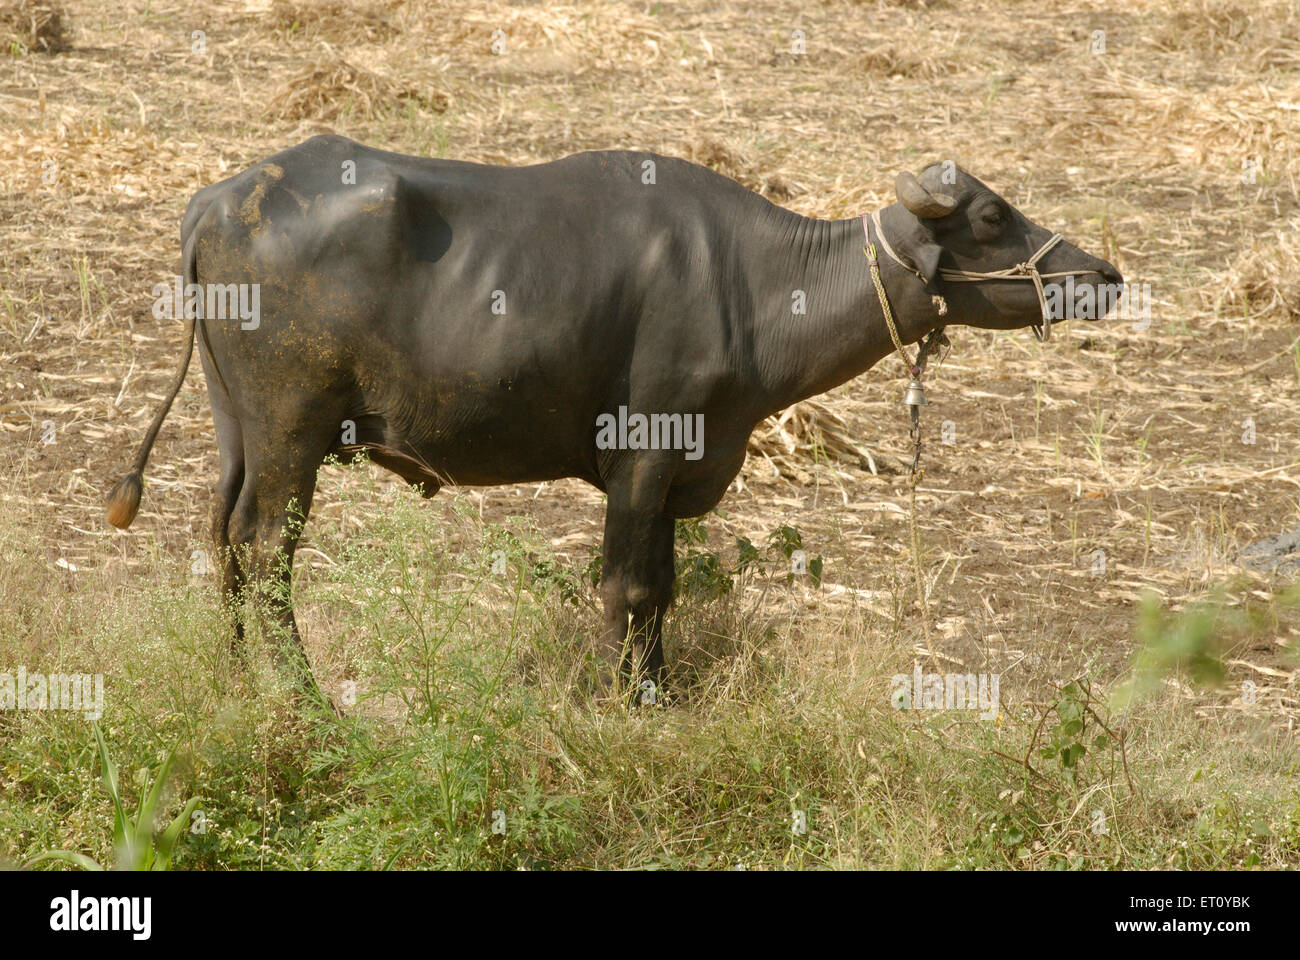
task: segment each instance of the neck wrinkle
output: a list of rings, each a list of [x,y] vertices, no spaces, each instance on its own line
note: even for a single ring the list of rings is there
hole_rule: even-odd
[[[861,217],[833,221],[817,220],[774,206],[761,234],[770,231],[762,277],[755,285],[754,307],[756,351],[761,380],[771,413],[828,390],[855,377],[895,351],[871,277]],[[916,343],[935,325],[927,314],[920,324],[908,323],[899,304],[916,297],[904,298],[896,293],[919,280],[882,251],[877,241],[881,278],[903,343]],[[795,290],[804,290],[806,314],[792,314],[792,297]]]

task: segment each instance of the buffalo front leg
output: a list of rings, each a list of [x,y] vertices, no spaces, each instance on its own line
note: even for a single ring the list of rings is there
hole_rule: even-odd
[[[661,507],[653,509],[618,503],[612,493],[606,517],[601,578],[601,589],[605,615],[605,641],[608,657],[618,664],[620,678],[633,691],[649,679],[657,688],[663,681],[664,661],[661,642],[664,620],[673,598],[674,574],[674,521],[663,515]]]

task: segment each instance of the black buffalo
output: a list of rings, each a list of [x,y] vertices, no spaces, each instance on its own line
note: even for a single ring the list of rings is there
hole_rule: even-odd
[[[601,585],[610,653],[625,669],[662,673],[660,638],[674,583],[674,519],[698,516],[717,504],[742,465],[750,432],[768,415],[859,375],[893,350],[864,254],[862,220],[820,221],[781,208],[721,175],[683,160],[637,152],[590,152],[520,169],[404,156],[320,135],[194,194],[181,226],[184,283],[234,291],[229,285],[256,285],[258,316],[187,318],[186,357],[131,470],[109,495],[109,520],[124,529],[138,510],[145,460],[183,376],[197,331],[222,462],[212,521],[225,595],[238,597],[250,579],[278,587],[277,619],[298,639],[287,587],[297,537],[289,510],[309,512],[318,468],[328,454],[360,450],[431,495],[443,484],[491,485],[580,477],[608,494]],[[898,202],[880,211],[880,226],[895,257],[881,256],[881,274],[904,343],[915,343],[943,322],[1012,329],[1040,321],[1040,301],[1032,283],[946,281],[942,270],[994,271],[1023,262],[1052,237],[979,181],[949,164],[897,177]],[[1062,241],[1042,257],[1041,271],[1074,274],[1076,286],[1119,282],[1116,268]],[[704,436],[687,449],[685,430],[699,423]],[[945,297],[949,313],[940,320],[935,293]],[[653,420],[649,431],[635,429],[637,414]]]

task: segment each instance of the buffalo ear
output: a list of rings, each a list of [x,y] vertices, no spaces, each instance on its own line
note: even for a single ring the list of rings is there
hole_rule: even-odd
[[[936,294],[940,292],[938,280],[939,274],[939,264],[943,249],[940,245],[932,242],[923,242],[907,250],[907,254],[925,281],[927,293]]]

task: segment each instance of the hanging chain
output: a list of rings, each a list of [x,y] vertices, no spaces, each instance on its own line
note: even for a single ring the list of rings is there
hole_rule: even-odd
[[[899,355],[903,360],[913,383],[919,388],[929,355],[936,346],[949,346],[950,342],[944,334],[944,327],[937,327],[929,333],[918,350],[916,361],[910,360],[901,340],[880,275],[878,259],[874,243],[868,242],[863,249],[869,261],[871,277],[878,297],[890,336]],[[920,467],[921,451],[920,405],[912,402],[909,406],[909,436],[913,445],[913,454],[909,469],[909,478],[913,488],[920,481],[923,471]]]
[[[909,434],[913,442],[913,457],[910,467],[911,480],[914,487],[918,483],[924,471],[920,467],[921,449],[920,404],[909,404],[910,423]],[[936,346],[950,347],[950,342],[944,333],[944,327],[937,327],[929,333],[919,349],[915,369],[915,379],[919,383],[927,365],[930,354]]]

